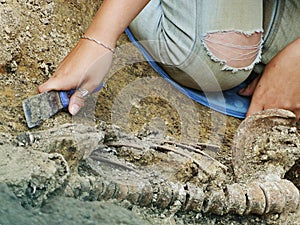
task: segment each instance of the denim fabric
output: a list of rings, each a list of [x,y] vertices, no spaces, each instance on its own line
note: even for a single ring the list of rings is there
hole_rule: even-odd
[[[248,70],[241,69],[233,73],[233,70],[224,70],[224,65],[220,62],[212,60],[203,42],[203,37],[208,33],[234,31],[249,34],[258,31],[267,30],[265,44],[263,49],[262,62],[266,63],[291,41],[298,37],[298,33],[292,29],[295,25],[299,31],[299,23],[296,22],[300,7],[300,1],[282,0],[267,0],[263,1],[259,0],[175,0],[152,0],[131,24],[130,29],[135,36],[161,66],[175,81],[184,86],[205,91],[216,91],[230,89],[240,84],[249,76],[252,68]],[[289,23],[290,19],[294,22]]]
[[[266,11],[272,11],[273,15],[273,21],[270,21],[269,25],[270,27],[270,31],[264,43],[263,53],[262,58],[262,63],[266,64],[275,56],[287,45],[293,41],[299,38],[300,34],[300,0],[269,0],[265,2],[273,2],[273,8],[271,9],[270,5],[265,4]]]

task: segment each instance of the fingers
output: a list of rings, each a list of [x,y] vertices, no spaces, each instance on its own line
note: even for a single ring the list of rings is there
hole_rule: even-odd
[[[253,95],[255,89],[257,85],[260,78],[260,76],[257,77],[245,88],[240,89],[238,93],[242,96],[249,96]]]
[[[299,110],[292,112],[294,113],[296,117],[295,121],[298,122],[300,118],[300,111]]]
[[[253,114],[261,111],[264,110],[264,109],[263,105],[257,102],[252,100],[249,108],[247,112],[246,117],[247,117]]]
[[[255,113],[265,110],[270,109],[274,109],[274,107],[265,107],[262,105],[258,103],[251,103],[247,113],[246,116],[246,117],[250,116]],[[298,122],[300,119],[300,110],[297,110],[285,109],[288,110],[294,113],[295,115],[295,122]]]
[[[246,94],[249,94],[251,92],[252,97],[250,105],[248,110],[246,116],[247,117],[253,114],[261,111],[264,110],[265,106],[265,104],[263,96],[266,96],[263,94],[264,92],[262,88],[260,84],[259,86],[258,84],[260,80],[260,76],[256,78],[249,84],[249,90],[246,90],[245,89]],[[248,87],[246,88],[247,89]]]
[[[84,105],[85,98],[87,97],[88,91],[86,92],[87,94],[83,93],[85,92],[83,91],[87,89],[77,89],[74,94],[71,96],[69,105],[68,109],[69,111],[72,115],[76,115],[79,111]]]
[[[84,105],[85,101],[93,92],[95,88],[89,87],[90,88],[85,88],[81,87],[77,89],[71,97],[70,100],[68,109],[69,111],[72,115],[76,115]]]
[[[69,90],[74,88],[72,84],[72,83],[65,81],[65,79],[64,77],[52,76],[49,80],[42,84],[38,87],[39,92],[46,92],[52,90]]]
[[[103,48],[94,48],[89,42],[83,41],[79,41],[77,45],[72,50],[64,59],[60,64],[53,75],[49,80],[38,87],[39,92],[45,92],[53,90],[63,91],[76,90],[73,94],[70,99],[68,108],[69,112],[73,115],[77,114],[80,109],[84,106],[86,95],[76,88],[80,87],[82,89],[86,89],[90,93],[97,88],[97,85],[102,82],[104,78],[108,73],[111,66],[112,60],[112,53],[107,53],[107,49]]]
[[[248,110],[246,116],[247,117],[253,114],[264,110],[271,109],[283,109],[288,110],[294,113],[296,118],[294,119],[299,122],[300,116],[300,108],[293,105],[286,105],[281,102],[277,102],[275,101],[279,98],[277,97],[276,96],[275,100],[268,96],[266,92],[261,90],[260,87],[262,86],[258,85],[253,96]]]
[[[296,121],[297,123],[300,119],[300,111],[299,111],[295,114],[296,116]]]
[[[49,79],[49,80],[38,87],[40,93],[41,92],[45,92],[53,90],[65,90],[69,91],[69,90],[73,89],[77,89],[77,90],[71,96],[68,108],[69,111],[72,115],[76,115],[79,111],[84,105],[85,100],[89,95],[95,88],[95,84],[87,88],[83,88],[82,86],[87,86],[87,84],[83,85],[79,88],[76,87],[79,85],[75,85],[69,82],[65,81],[64,82],[65,78],[64,76],[54,76]]]

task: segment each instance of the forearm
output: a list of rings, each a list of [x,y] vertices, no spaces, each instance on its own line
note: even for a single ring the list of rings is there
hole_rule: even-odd
[[[150,0],[104,0],[100,8],[96,14],[93,20],[88,28],[85,33],[86,36],[92,37],[112,47],[115,47],[117,39],[130,23],[136,16],[144,7]]]

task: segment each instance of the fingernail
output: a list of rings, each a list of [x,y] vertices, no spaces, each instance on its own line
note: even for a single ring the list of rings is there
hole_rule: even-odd
[[[243,94],[245,90],[245,88],[243,88],[239,90],[238,93],[239,94]]]
[[[70,113],[73,115],[76,115],[80,109],[80,107],[76,104],[72,104],[74,105],[71,105],[70,109]]]

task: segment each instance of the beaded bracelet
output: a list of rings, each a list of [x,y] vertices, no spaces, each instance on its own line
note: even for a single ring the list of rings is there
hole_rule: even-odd
[[[103,43],[93,38],[85,36],[84,34],[81,38],[82,39],[86,39],[90,41],[92,41],[99,45],[104,47],[105,48],[109,50],[113,53],[115,52],[115,49],[110,47],[107,45],[106,45]]]

